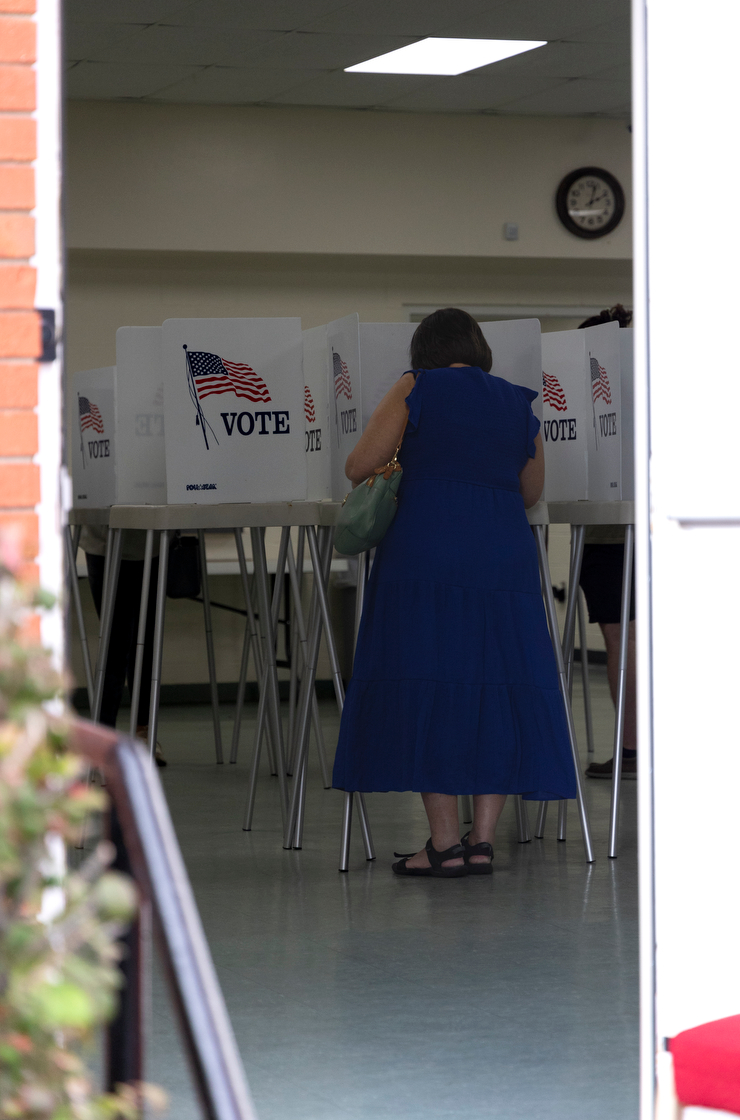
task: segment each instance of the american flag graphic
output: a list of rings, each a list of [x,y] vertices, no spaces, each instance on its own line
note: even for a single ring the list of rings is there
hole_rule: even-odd
[[[606,405],[611,405],[612,401],[610,386],[606,370],[602,367],[594,357],[590,357],[590,366],[592,390],[592,397],[594,404],[598,399],[602,399]]]
[[[347,365],[341,358],[338,353],[333,352],[333,367],[335,398],[336,400],[342,394],[348,401],[352,399],[352,390],[351,381]]]
[[[97,434],[104,434],[104,426],[102,416],[97,406],[84,396],[78,396],[79,407],[80,427],[82,432],[92,428]]]
[[[549,375],[543,371],[543,401],[558,411],[567,411],[567,404],[565,396],[561,386],[557,378],[553,375]]]
[[[316,422],[316,414],[313,399],[309,387],[305,385],[304,390],[304,408],[305,418],[307,422],[312,424]]]
[[[187,351],[187,358],[199,400],[204,400],[207,396],[228,393],[250,400],[255,403],[269,403],[271,399],[266,384],[252,368],[245,364],[232,362],[209,352]]]

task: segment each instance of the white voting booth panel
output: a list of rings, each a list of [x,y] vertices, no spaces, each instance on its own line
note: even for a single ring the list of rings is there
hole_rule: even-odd
[[[362,395],[359,350],[359,315],[353,314],[325,325],[303,331],[303,364],[305,403],[307,486],[307,500],[343,500],[350,488],[344,469],[347,457],[356,444],[362,432]]]
[[[303,330],[304,421],[307,482],[307,500],[314,501],[330,499],[332,495],[332,475],[331,442],[329,430],[328,357],[327,329],[325,325]]]
[[[237,319],[168,319],[162,326],[167,503],[207,504],[306,500],[306,471],[302,337],[299,318]]]
[[[115,427],[115,366],[77,372],[71,379],[73,398],[71,410],[70,437],[72,456],[73,508],[100,508],[112,505],[116,500],[116,477],[115,464],[116,450]]]
[[[362,424],[363,430],[379,402],[410,366],[409,348],[417,323],[369,323],[359,325],[360,362],[362,380]]]
[[[518,320],[480,323],[481,330],[492,351],[493,362],[491,373],[511,383],[524,386],[537,393],[537,397],[532,403],[532,408],[536,416],[542,421],[542,359],[540,322],[536,319]]]
[[[384,395],[410,366],[409,348],[417,323],[375,323],[360,325],[360,359],[363,387],[363,428]],[[541,387],[541,338],[539,320],[533,319],[482,323],[481,329],[492,350],[493,358],[492,373],[512,383],[526,386],[539,394],[533,405],[534,413],[542,420]]]
[[[120,327],[116,333],[116,377],[115,400],[116,424],[116,504],[163,504],[167,502],[165,451],[161,327]]]
[[[542,338],[543,418],[542,429],[546,464],[545,501],[574,501],[583,500],[612,501],[621,500],[621,389],[619,325],[615,321],[587,329],[547,333]]]
[[[622,500],[635,500],[634,454],[634,401],[633,380],[634,348],[632,328],[622,328],[619,333],[620,352],[621,386],[622,480]]]
[[[363,430],[361,361],[360,357],[359,316],[355,313],[329,323],[327,327],[327,352],[329,363],[328,397],[332,455],[331,482],[333,500],[343,500],[351,487],[344,470],[347,457],[358,441]]]

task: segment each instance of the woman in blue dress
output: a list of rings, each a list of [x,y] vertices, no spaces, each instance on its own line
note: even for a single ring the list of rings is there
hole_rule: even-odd
[[[490,873],[496,824],[509,793],[535,800],[573,798],[576,791],[574,768],[541,594],[536,547],[524,510],[539,501],[544,481],[543,449],[531,405],[536,393],[491,375],[492,354],[475,319],[459,309],[443,309],[424,318],[410,343],[413,372],[406,372],[379,404],[346,464],[346,475],[357,485],[390,459],[404,434],[399,457],[403,470],[396,517],[377,550],[365,597],[352,678],[348,688],[334,768],[334,787],[351,791],[420,791],[432,833],[425,849],[392,865],[397,874],[448,877]],[[473,795],[473,829],[459,840],[457,795]]]

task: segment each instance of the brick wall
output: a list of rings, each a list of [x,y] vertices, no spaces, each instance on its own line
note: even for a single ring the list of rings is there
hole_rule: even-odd
[[[38,580],[39,531],[36,507],[40,498],[39,468],[33,460],[38,450],[37,398],[38,370],[36,360],[40,352],[40,324],[34,309],[36,274],[31,262],[34,251],[34,232],[36,124],[33,114],[35,108],[36,0],[0,0],[0,526],[12,525],[21,538],[24,561],[22,572],[27,578]]]

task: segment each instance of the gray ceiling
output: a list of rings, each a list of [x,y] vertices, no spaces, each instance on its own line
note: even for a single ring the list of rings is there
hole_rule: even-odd
[[[322,106],[403,111],[628,117],[630,102],[629,0],[309,0],[66,0],[67,93],[70,98],[132,100],[154,102]],[[549,40],[545,47],[454,77],[343,73],[343,68],[431,35]]]

